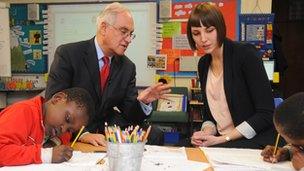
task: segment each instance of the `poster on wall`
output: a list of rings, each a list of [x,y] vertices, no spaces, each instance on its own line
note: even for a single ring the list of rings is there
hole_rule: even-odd
[[[165,55],[148,55],[147,58],[147,68],[151,69],[162,70],[166,70],[167,62],[167,56]]]
[[[273,55],[273,44],[272,40],[273,36],[273,28],[274,14],[241,14],[243,15],[239,15],[239,30],[240,28],[239,40],[242,41],[248,42],[252,44],[257,48],[259,52],[261,57],[265,59],[272,59]]]
[[[45,23],[43,22],[42,11],[46,9],[46,5],[40,5],[40,10],[41,20],[33,21],[29,21],[27,18],[27,5],[20,4],[11,5],[10,12],[10,21],[11,25],[10,30],[10,37],[11,59],[11,67],[12,73],[31,73],[38,74],[47,72],[47,56],[45,53],[46,49],[45,36],[43,31],[45,27],[44,28]]]
[[[172,0],[171,6],[172,16],[169,21],[163,22],[162,31],[162,36],[163,40],[162,43],[162,47],[159,52],[161,54],[167,55],[167,67],[165,71],[158,71],[158,74],[166,74],[173,75],[173,73],[177,76],[185,76],[196,77],[196,72],[180,72],[179,67],[179,58],[182,56],[203,56],[204,52],[200,51],[194,53],[189,46],[186,34],[187,26],[187,21],[193,8],[198,4],[208,2],[218,6],[223,14],[226,22],[227,32],[227,37],[233,40],[236,40],[238,8],[238,0],[215,0],[211,1],[185,0]]]

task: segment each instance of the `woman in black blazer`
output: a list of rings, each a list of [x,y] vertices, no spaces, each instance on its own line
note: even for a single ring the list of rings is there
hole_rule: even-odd
[[[224,19],[222,14],[217,6],[208,3],[204,3],[195,7],[190,16],[187,27],[187,37],[192,50],[203,49],[206,54],[200,60],[198,66],[198,70],[203,98],[204,106],[202,130],[194,133],[191,138],[191,143],[195,146],[214,146],[244,148],[262,148],[269,143],[274,143],[274,127],[272,122],[274,105],[270,84],[263,66],[262,60],[254,46],[250,44],[235,42],[226,38],[226,28]]]

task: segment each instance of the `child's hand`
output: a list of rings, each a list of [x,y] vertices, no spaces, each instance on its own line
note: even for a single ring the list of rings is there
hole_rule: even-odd
[[[53,163],[60,163],[66,161],[67,161],[72,157],[73,153],[73,149],[69,146],[63,145],[58,145],[60,146],[53,147],[52,162]]]
[[[280,146],[277,150],[277,152],[275,156],[273,155],[274,147],[274,146],[267,145],[261,153],[262,157],[263,155],[263,160],[268,162],[275,163],[282,161],[288,160],[290,155],[289,156],[289,152],[287,148],[280,148]]]
[[[294,145],[292,148],[293,156],[291,160],[292,163],[294,168],[297,170],[301,170],[299,169],[304,168],[304,155],[303,151],[301,151],[298,147],[294,147]]]

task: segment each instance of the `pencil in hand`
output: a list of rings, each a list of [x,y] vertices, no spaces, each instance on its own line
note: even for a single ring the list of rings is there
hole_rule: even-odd
[[[274,158],[277,152],[279,139],[280,138],[280,134],[278,134],[276,138],[275,144],[273,152],[273,156]]]
[[[72,149],[74,145],[78,139],[82,132],[84,128],[84,126],[82,126],[74,140],[71,145]]]

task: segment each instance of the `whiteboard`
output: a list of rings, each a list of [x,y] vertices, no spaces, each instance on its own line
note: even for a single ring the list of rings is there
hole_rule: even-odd
[[[66,5],[60,4],[62,5],[48,5],[48,24],[47,28],[48,48],[48,57],[49,69],[53,60],[55,51],[58,46],[62,44],[90,39],[96,34],[96,18],[100,11],[105,8],[106,4],[72,4]],[[156,22],[156,2],[143,3],[145,2],[140,3],[122,3],[129,8],[133,16],[135,24],[135,29],[134,34],[136,34],[136,38],[130,44],[125,54],[134,62],[136,66],[137,77],[136,86],[148,86],[154,83],[155,74],[155,70],[147,68],[147,61],[146,61],[148,54],[156,54],[155,42],[156,32],[155,34]]]
[[[5,77],[10,77],[11,75],[11,59],[10,48],[9,25],[9,9],[7,8],[1,8],[0,6],[0,62],[0,76]]]

